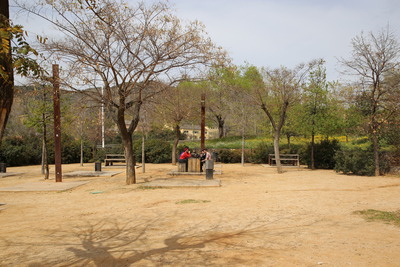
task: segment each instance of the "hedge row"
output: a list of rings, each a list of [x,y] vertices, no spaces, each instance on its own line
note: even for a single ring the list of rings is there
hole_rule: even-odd
[[[369,175],[374,175],[374,167],[373,154],[371,149],[365,150],[358,148],[344,148],[339,145],[338,141],[334,140],[325,140],[315,144],[314,150],[315,160],[315,167],[321,169],[332,169],[346,174]],[[36,165],[41,163],[41,140],[39,136],[31,135],[32,136],[4,138],[0,152],[0,162],[5,162],[9,166]],[[166,163],[171,162],[171,153],[172,147],[170,143],[164,140],[156,139],[146,140],[145,149],[145,161],[151,163]],[[80,162],[80,143],[68,136],[62,136],[62,162],[67,164]],[[273,144],[261,143],[255,148],[245,150],[245,162],[259,164],[268,162],[268,154],[274,154]],[[280,149],[282,154],[300,154],[300,164],[311,165],[310,152],[310,145],[305,146],[299,145],[282,145]],[[241,149],[217,149],[212,151],[217,155],[220,162],[227,163],[240,163],[242,154]],[[101,160],[104,158],[106,151],[93,149],[85,145],[84,158],[85,162]],[[389,171],[388,155],[385,153],[381,153],[381,161],[380,172],[383,174]],[[141,141],[139,140],[134,143],[138,163],[141,161]],[[54,163],[54,153],[52,149],[48,149],[49,164]],[[122,146],[113,151],[115,153],[123,153]],[[178,153],[182,150],[183,146],[178,146]],[[54,146],[50,142],[49,147]]]

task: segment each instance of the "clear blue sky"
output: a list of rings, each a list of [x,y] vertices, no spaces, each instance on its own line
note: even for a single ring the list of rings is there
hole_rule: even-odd
[[[400,38],[400,0],[169,0],[179,17],[186,20],[199,20],[204,23],[209,34],[215,43],[225,48],[230,54],[235,64],[242,65],[246,62],[259,67],[268,67],[275,68],[283,65],[291,68],[300,63],[305,62],[318,58],[324,58],[327,62],[328,80],[335,80],[341,78],[336,70],[341,69],[337,62],[337,58],[349,58],[351,51],[351,39],[362,32],[377,32],[388,25],[393,32]],[[32,18],[17,17],[15,21],[25,26],[30,32],[41,34],[46,30],[42,23],[34,23]],[[137,0],[127,0],[127,2],[134,4]],[[145,4],[155,0],[144,0]],[[12,18],[15,13],[11,12]]]

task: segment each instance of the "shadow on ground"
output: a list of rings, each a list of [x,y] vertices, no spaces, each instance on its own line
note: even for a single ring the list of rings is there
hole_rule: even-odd
[[[241,254],[252,249],[244,240],[259,238],[261,232],[266,232],[265,227],[253,227],[249,225],[240,230],[224,231],[217,226],[202,230],[196,229],[204,229],[204,224],[191,226],[185,230],[169,235],[162,229],[167,229],[168,222],[161,223],[159,218],[143,224],[122,223],[117,220],[107,220],[94,223],[88,222],[82,227],[66,231],[51,230],[45,235],[51,238],[51,242],[43,241],[43,244],[18,244],[10,240],[6,241],[8,245],[25,247],[27,253],[34,246],[43,246],[43,251],[51,247],[56,249],[58,254],[63,254],[62,259],[54,260],[58,255],[52,254],[38,262],[29,260],[27,267],[57,266],[129,266],[136,263],[146,266],[159,266],[170,265],[179,266],[215,264],[215,261],[221,260],[220,255],[224,254],[223,263],[244,264],[257,265],[262,263],[256,258],[241,259]],[[230,254],[225,249],[235,252]]]

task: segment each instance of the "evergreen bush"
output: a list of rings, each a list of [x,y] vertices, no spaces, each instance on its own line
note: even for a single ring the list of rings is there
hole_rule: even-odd
[[[375,172],[374,161],[374,157],[372,149],[364,150],[360,148],[354,147],[356,148],[344,148],[336,153],[335,158],[336,164],[334,168],[336,172],[341,172],[345,174],[352,174],[364,176],[373,176]],[[380,156],[380,174],[384,174],[390,171],[390,167],[388,161],[386,160],[387,156],[385,152],[381,152],[379,156]]]
[[[61,140],[61,147],[62,151],[61,158],[62,164],[80,163],[81,144],[79,139],[77,140],[73,137],[67,134],[62,133]],[[47,146],[48,156],[48,160],[49,164],[55,164],[54,151],[54,139],[50,137]],[[91,150],[88,145],[84,145],[84,162],[89,162],[93,155],[92,156]],[[40,152],[41,154],[41,147]]]
[[[336,161],[335,159],[335,155],[338,150],[339,152],[341,148],[338,140],[334,139],[335,140],[322,140],[318,143],[314,144],[314,164],[315,168],[320,169],[334,169]],[[301,156],[303,160],[307,164],[310,169],[311,167],[311,144],[308,144],[305,150],[302,151]]]
[[[42,142],[40,137],[32,134],[27,136],[21,137],[20,136],[8,137],[3,138],[1,147],[0,152],[0,162],[5,163],[10,167],[15,166],[36,165],[41,163],[41,146]]]
[[[269,144],[265,142],[261,142],[253,149],[252,153],[249,158],[249,161],[253,163],[260,164],[264,164],[268,163],[268,155],[270,154],[274,154],[274,148],[272,144]]]
[[[148,139],[150,140],[145,140],[145,162],[148,163],[170,163],[171,161],[171,154],[172,148],[171,144],[167,141],[158,139]],[[136,153],[136,158],[137,162],[141,162],[142,160],[142,142],[140,141],[136,141],[134,145],[134,146]]]
[[[241,161],[241,150],[239,149],[219,149],[217,153],[218,153],[218,157],[221,163],[240,163]]]

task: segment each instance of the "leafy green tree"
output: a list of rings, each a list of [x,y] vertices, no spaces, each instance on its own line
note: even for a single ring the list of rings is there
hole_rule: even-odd
[[[0,6],[0,145],[10,114],[14,98],[14,69],[19,75],[26,76],[32,75],[38,76],[43,72],[36,61],[30,57],[33,55],[39,55],[25,40],[26,33],[21,26],[12,24],[9,18],[9,0],[2,0]]]
[[[231,81],[231,86],[229,102],[230,104],[230,112],[232,119],[232,124],[236,127],[242,138],[241,155],[241,163],[244,167],[245,159],[245,144],[246,136],[250,134],[252,126],[259,112],[259,109],[254,109],[251,103],[251,99],[247,93],[248,89],[252,86],[254,81],[253,79],[254,77],[249,70],[250,67],[246,66],[235,71],[232,68]]]
[[[324,66],[324,61],[321,61],[312,68],[306,85],[305,85],[302,97],[302,105],[303,109],[300,116],[301,116],[300,120],[301,122],[300,126],[303,130],[303,131],[311,136],[310,147],[311,169],[315,169],[314,148],[315,150],[315,135],[323,132],[327,125],[326,125],[328,110],[328,84],[326,80],[326,70]]]
[[[230,115],[232,110],[232,101],[237,101],[237,97],[232,98],[231,92],[234,91],[235,85],[238,77],[238,73],[235,67],[222,67],[220,68],[213,68],[209,76],[210,81],[206,85],[207,106],[207,110],[212,114],[212,117],[218,127],[218,133],[219,138],[225,137],[227,133],[227,129],[226,125],[227,119]]]
[[[36,95],[30,102],[29,109],[27,115],[26,125],[35,129],[42,137],[42,172],[45,176],[45,180],[49,178],[48,146],[48,129],[49,123],[53,122],[53,113],[52,92],[52,88],[44,84],[40,85],[35,86],[35,91]]]

